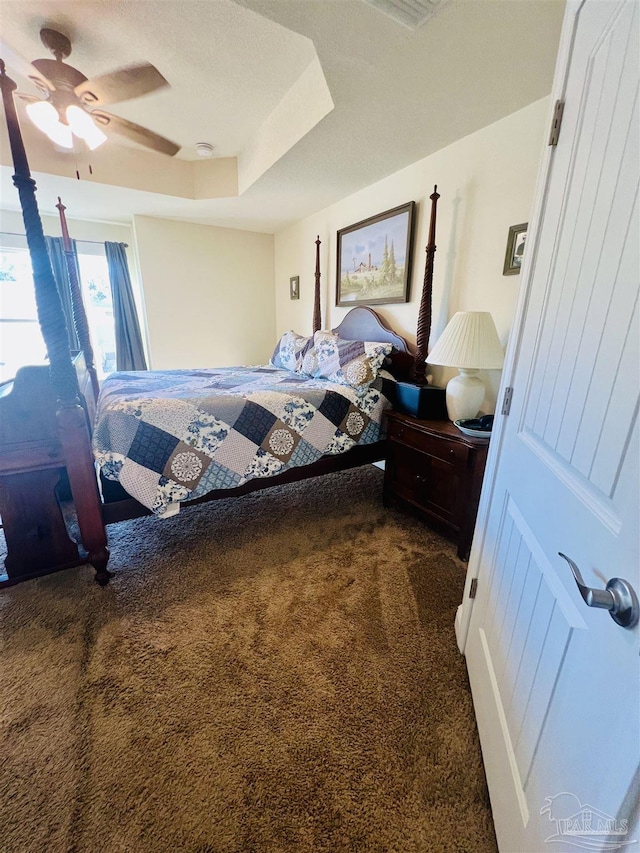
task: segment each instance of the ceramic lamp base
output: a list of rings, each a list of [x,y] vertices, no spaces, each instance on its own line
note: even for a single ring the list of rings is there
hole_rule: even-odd
[[[451,379],[447,385],[446,392],[446,400],[448,416],[453,421],[469,418],[476,418],[485,396],[485,386],[483,381],[479,378],[477,369],[461,369],[459,375]]]

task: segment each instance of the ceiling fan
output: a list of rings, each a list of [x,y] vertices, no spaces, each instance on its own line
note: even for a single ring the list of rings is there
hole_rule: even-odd
[[[169,85],[167,81],[153,65],[146,63],[131,66],[91,79],[63,61],[71,54],[71,42],[65,35],[53,29],[43,28],[40,32],[41,41],[52,53],[56,59],[36,59],[32,64],[29,76],[40,92],[40,98],[24,93],[15,93],[28,103],[27,112],[32,122],[54,142],[64,148],[73,148],[75,136],[83,139],[92,151],[108,139],[104,131],[115,133],[153,150],[173,157],[181,148],[177,144],[137,124],[102,110],[102,105],[111,104],[142,96]]]

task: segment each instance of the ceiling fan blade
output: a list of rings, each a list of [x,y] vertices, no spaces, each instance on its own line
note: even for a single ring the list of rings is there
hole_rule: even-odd
[[[120,117],[98,110],[89,113],[103,128],[125,137],[141,145],[172,157],[180,150],[180,146],[152,131]]]
[[[167,81],[154,66],[148,63],[130,66],[105,75],[84,81],[75,87],[74,92],[87,106],[110,104],[139,97],[169,85]]]
[[[31,78],[41,88],[46,92],[54,91],[55,88],[53,84],[43,73],[34,68],[32,64],[10,46],[4,39],[0,38],[0,54],[6,63],[8,73],[14,74],[18,74],[26,78]]]
[[[28,77],[36,86],[43,96],[48,96],[50,92],[57,90],[55,86],[42,71],[41,71],[32,63],[29,68],[28,73]]]
[[[13,94],[19,98],[24,101],[28,103],[33,103],[42,100],[40,97],[29,94],[23,92],[17,91]]]

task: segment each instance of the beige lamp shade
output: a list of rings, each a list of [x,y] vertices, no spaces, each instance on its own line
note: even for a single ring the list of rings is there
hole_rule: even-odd
[[[427,363],[462,368],[485,369],[500,369],[503,365],[504,355],[492,316],[489,312],[468,312],[456,312],[449,322],[443,333],[427,357]]]
[[[450,419],[454,421],[476,417],[485,395],[485,385],[477,375],[480,369],[500,369],[503,365],[504,355],[492,316],[489,312],[457,312],[449,322],[441,336],[427,357],[427,363],[455,367],[459,368],[460,374],[449,381],[446,392],[447,409]]]

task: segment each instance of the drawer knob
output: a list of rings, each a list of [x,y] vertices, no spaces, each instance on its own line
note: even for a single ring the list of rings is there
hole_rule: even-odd
[[[426,476],[417,473],[413,476],[417,482],[426,482]]]
[[[449,453],[450,456],[454,456],[455,454],[455,450],[450,448]]]

